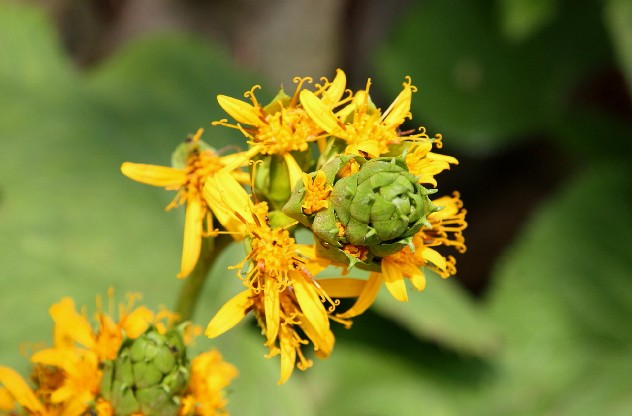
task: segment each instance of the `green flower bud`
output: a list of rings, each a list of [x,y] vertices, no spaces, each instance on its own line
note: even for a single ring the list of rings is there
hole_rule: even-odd
[[[213,151],[215,154],[215,149],[211,146],[197,137],[196,136],[202,134],[199,132],[195,135],[189,135],[184,142],[180,143],[172,153],[171,156],[171,166],[178,169],[184,169],[187,165],[187,161],[190,155],[195,152],[199,152],[209,150]]]
[[[326,208],[309,215],[304,214],[303,206],[307,191],[303,182],[296,185],[290,199],[283,209],[286,214],[312,230],[318,242],[317,246],[323,256],[338,262],[371,270],[379,270],[379,262],[380,258],[394,253],[411,244],[412,238],[424,225],[429,225],[426,216],[437,210],[428,197],[435,190],[427,190],[418,183],[418,178],[409,172],[403,157],[383,157],[367,160],[361,157],[344,155],[333,158],[322,167],[328,183],[332,188]],[[349,171],[349,163],[357,166],[357,171]],[[314,178],[316,173],[309,175]]]
[[[177,415],[180,404],[180,398],[185,389],[188,382],[189,374],[187,367],[186,348],[182,338],[182,328],[178,327],[161,334],[152,326],[142,335],[135,339],[128,339],[124,341],[115,360],[105,362],[101,387],[101,392],[104,398],[112,403],[115,416],[123,416],[130,415],[136,412],[141,412],[146,415],[169,416]]]
[[[291,190],[288,168],[286,163],[282,156],[268,155],[260,159],[262,163],[254,164],[254,189],[258,199],[268,201],[273,208],[280,206],[289,198]]]

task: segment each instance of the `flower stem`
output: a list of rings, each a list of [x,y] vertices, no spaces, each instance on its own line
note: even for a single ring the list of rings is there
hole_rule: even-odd
[[[232,239],[229,235],[221,234],[214,238],[203,238],[200,255],[195,267],[191,273],[184,281],[177,298],[175,311],[178,315],[178,319],[180,322],[189,320],[193,317],[201,292],[209,272],[215,261],[224,249],[229,245]]]

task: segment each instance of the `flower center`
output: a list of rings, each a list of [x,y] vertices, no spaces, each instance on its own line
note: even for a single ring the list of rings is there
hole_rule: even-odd
[[[253,142],[261,147],[261,154],[285,154],[292,151],[305,151],[309,145],[307,144],[310,131],[306,122],[307,116],[304,110],[296,108],[284,108],[279,111],[266,116],[266,123],[260,126]]]
[[[219,156],[215,155],[211,150],[206,150],[202,151],[195,151],[189,156],[185,170],[186,171],[187,179],[183,186],[186,190],[186,192],[195,195],[201,195],[204,184],[207,178],[218,171],[222,166]]]
[[[247,224],[250,237],[250,252],[244,260],[233,268],[242,269],[246,262],[251,261],[253,265],[247,273],[243,283],[257,293],[261,291],[271,290],[281,292],[291,285],[290,272],[299,271],[303,268],[306,261],[295,252],[295,241],[285,228],[271,228],[266,222],[267,209],[262,209],[262,204],[257,204],[253,209],[253,223]]]
[[[319,170],[313,180],[308,175],[304,174],[303,179],[305,187],[305,194],[304,201],[302,205],[303,214],[309,215],[319,211],[328,207],[328,200],[327,200],[333,189],[327,182],[325,173],[321,170]]]

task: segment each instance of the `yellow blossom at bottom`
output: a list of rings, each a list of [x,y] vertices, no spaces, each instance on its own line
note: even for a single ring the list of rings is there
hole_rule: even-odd
[[[225,407],[227,403],[224,393],[224,389],[229,386],[231,382],[238,374],[237,369],[232,365],[224,361],[221,355],[218,351],[213,350],[201,354],[193,359],[191,363],[191,373],[188,388],[189,393],[183,399],[183,403],[181,408],[179,414],[183,416],[193,415],[208,416],[213,416],[226,415]]]
[[[31,357],[32,370],[28,381],[10,367],[0,366],[0,414],[46,416],[83,416],[87,415],[108,416],[119,414],[142,416],[152,416],[153,410],[148,413],[120,411],[116,400],[110,400],[112,393],[111,386],[123,375],[112,372],[112,368],[132,356],[130,345],[150,345],[161,336],[165,341],[150,348],[161,348],[169,355],[176,354],[177,349],[184,352],[192,337],[199,334],[199,327],[186,323],[175,326],[175,315],[163,309],[156,313],[143,306],[133,307],[138,295],[130,295],[128,303],[120,306],[118,319],[114,318],[113,313],[105,313],[98,297],[95,330],[83,311],[78,314],[72,299],[64,298],[49,309],[54,322],[54,346],[36,351]],[[187,364],[186,357],[179,367],[174,365],[165,370],[164,361],[154,364],[166,375],[180,374],[185,377],[179,395],[171,398],[175,405],[173,414],[192,416],[225,415],[226,402],[222,391],[238,373],[231,364],[224,362],[217,350],[198,355],[192,361],[190,371],[186,369]],[[134,367],[134,380],[152,376],[142,367]],[[137,387],[127,389],[134,396],[142,392]],[[114,309],[111,300],[108,310]],[[149,361],[143,361],[143,366],[148,365]]]

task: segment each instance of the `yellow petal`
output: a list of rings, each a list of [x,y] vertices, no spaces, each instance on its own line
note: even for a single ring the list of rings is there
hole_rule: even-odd
[[[224,95],[218,95],[217,100],[222,109],[232,117],[239,123],[256,126],[261,124],[259,109],[243,101]]]
[[[434,212],[429,215],[429,218],[440,219],[447,219],[457,215],[460,208],[461,207],[460,200],[447,196],[443,196],[432,201],[435,205],[443,208],[439,211]]]
[[[57,348],[49,348],[47,349],[41,350],[32,355],[31,360],[33,362],[58,367],[68,372],[72,373],[77,371],[76,365],[79,360],[79,349]]]
[[[252,148],[247,151],[227,155],[220,158],[220,162],[223,168],[231,172],[235,170],[248,164],[249,160],[257,153],[259,149],[254,149]]]
[[[126,162],[121,165],[121,170],[124,175],[134,180],[145,184],[173,189],[176,189],[182,185],[186,179],[186,175],[184,171],[176,168],[161,166],[146,164],[141,164]]]
[[[426,284],[426,280],[424,276],[422,269],[418,269],[417,272],[413,273],[409,276],[409,279],[415,288],[419,291],[423,291],[425,288]]]
[[[366,153],[372,158],[379,157],[380,155],[380,149],[379,142],[375,140],[365,140],[357,145],[357,149]],[[356,146],[348,146],[347,149],[348,149]],[[347,154],[350,151],[346,150]],[[359,152],[355,152],[356,154]]]
[[[329,331],[329,322],[326,310],[317,292],[312,283],[307,281],[300,273],[291,272],[293,286],[297,300],[306,319],[308,319],[314,327],[317,332],[322,334]]]
[[[333,298],[344,298],[359,297],[367,284],[366,280],[351,278],[327,278],[325,279],[318,279],[317,281],[326,293]]]
[[[403,123],[404,119],[408,116],[410,116],[410,110],[412,94],[412,86],[408,83],[404,83],[404,89],[398,96],[384,114],[385,114],[384,121],[383,121],[385,125],[395,127]]]
[[[12,397],[22,406],[35,414],[45,415],[46,411],[34,393],[21,376],[11,368],[0,366],[0,384],[4,385]]]
[[[250,296],[250,291],[246,290],[236,295],[223,305],[217,313],[211,320],[206,328],[205,335],[210,338],[214,338],[229,330],[242,320],[253,304],[253,302]]]
[[[6,410],[6,411],[14,409],[15,401],[12,396],[7,389],[3,387],[0,387],[0,410]]]
[[[83,392],[82,394],[73,396],[69,401],[64,404],[64,409],[60,416],[80,416],[84,415],[86,410],[90,403],[94,401],[94,397],[88,392]]]
[[[427,157],[433,161],[443,161],[450,164],[454,164],[458,165],[459,164],[458,160],[454,157],[446,155],[439,154],[431,152],[430,152],[425,156]]]
[[[404,278],[401,272],[401,268],[393,262],[388,261],[388,256],[382,260],[382,273],[386,287],[394,298],[401,302],[406,302],[408,299]]]
[[[205,214],[203,210],[202,203],[198,198],[190,198],[187,204],[186,210],[181,265],[181,270],[176,277],[180,278],[184,278],[192,272],[199,258],[201,248],[203,227],[203,219]]]
[[[274,345],[279,332],[280,320],[280,312],[279,291],[272,289],[264,292],[264,304],[266,328],[267,345]]]
[[[86,318],[76,312],[73,300],[65,296],[59,303],[51,305],[49,312],[55,324],[55,333],[56,343],[67,344],[62,338],[69,338],[73,341],[78,343],[88,348],[93,348],[95,344],[94,336],[92,328]]]
[[[351,318],[360,315],[372,305],[378,293],[383,281],[382,274],[373,272],[370,275],[364,287],[354,305],[350,309],[343,313],[336,316],[344,319],[347,318]]]
[[[203,192],[205,200],[215,215],[218,221],[229,231],[242,234],[245,234],[245,224],[240,220],[249,218],[250,208],[250,198],[248,194],[244,189],[234,178],[228,171],[222,169],[208,178],[204,186]],[[235,214],[241,215],[241,219]]]
[[[340,131],[342,127],[339,125],[339,121],[330,109],[309,90],[303,90],[300,94],[300,100],[304,108],[312,120],[321,128],[329,133],[334,134],[334,132]]]
[[[309,320],[306,319],[302,321],[300,326],[310,340],[312,341],[317,357],[322,358],[328,357],[332,352],[335,342],[335,338],[332,331],[329,329],[323,332],[314,327]]]
[[[293,156],[289,153],[285,153],[283,156],[288,168],[289,178],[290,184],[292,189],[294,188],[298,181],[301,181],[303,172],[301,168],[298,164]]]
[[[281,361],[280,378],[278,382],[279,385],[284,384],[290,377],[293,372],[295,366],[296,358],[296,350],[292,342],[292,334],[288,334],[289,330],[282,328],[282,334],[280,338]]]
[[[433,249],[428,247],[423,247],[421,255],[427,261],[428,261],[440,269],[445,270],[447,265],[447,261],[440,253]]]
[[[323,94],[321,100],[326,107],[332,108],[339,102],[341,98],[344,93],[346,86],[346,75],[341,69],[337,69],[335,78]]]
[[[145,332],[154,319],[154,313],[148,308],[141,305],[124,318],[122,327],[127,337],[133,339],[137,338]]]

